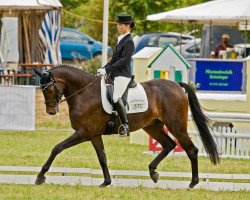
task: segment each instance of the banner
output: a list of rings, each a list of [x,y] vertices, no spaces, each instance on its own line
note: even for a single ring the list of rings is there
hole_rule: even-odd
[[[214,61],[210,60],[212,61],[196,61],[196,80],[195,82],[200,84],[200,86],[197,90],[214,91],[242,91],[243,77],[243,62]]]

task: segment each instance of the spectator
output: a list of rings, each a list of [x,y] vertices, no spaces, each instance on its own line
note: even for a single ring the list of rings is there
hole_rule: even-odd
[[[228,48],[234,48],[232,47],[234,46],[229,44],[230,36],[227,34],[223,34],[222,36],[222,40],[221,44],[218,45],[215,50],[215,58],[219,58],[219,52],[222,50],[226,50]]]

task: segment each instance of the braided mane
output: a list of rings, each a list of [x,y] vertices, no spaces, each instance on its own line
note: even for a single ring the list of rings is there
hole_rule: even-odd
[[[97,76],[92,74],[91,74],[88,72],[75,66],[71,65],[61,64],[62,65],[58,65],[50,69],[49,71],[51,71],[55,70],[59,68],[66,69],[68,69],[75,72],[79,74],[79,73],[83,73],[91,76]]]
[[[82,75],[86,75],[90,77],[97,77],[96,75],[92,74],[90,74],[90,73],[75,66],[71,65],[61,64],[63,65],[58,65],[50,69],[49,71],[51,71],[59,69],[68,69],[72,72],[81,76]]]

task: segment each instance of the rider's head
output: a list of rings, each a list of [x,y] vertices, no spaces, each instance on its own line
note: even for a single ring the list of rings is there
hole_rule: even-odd
[[[125,34],[129,32],[130,32],[131,29],[135,27],[135,21],[133,20],[131,15],[129,14],[122,14],[118,15],[116,20],[117,24],[117,28],[119,33],[121,34]]]

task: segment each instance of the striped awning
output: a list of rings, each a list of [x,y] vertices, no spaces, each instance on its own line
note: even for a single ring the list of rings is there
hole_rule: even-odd
[[[57,65],[62,63],[60,48],[60,44],[61,24],[60,26],[61,15],[60,10],[49,10],[46,14],[39,31],[39,34],[44,44],[46,49],[44,53],[45,53],[45,58],[44,63],[49,64],[53,64]]]

